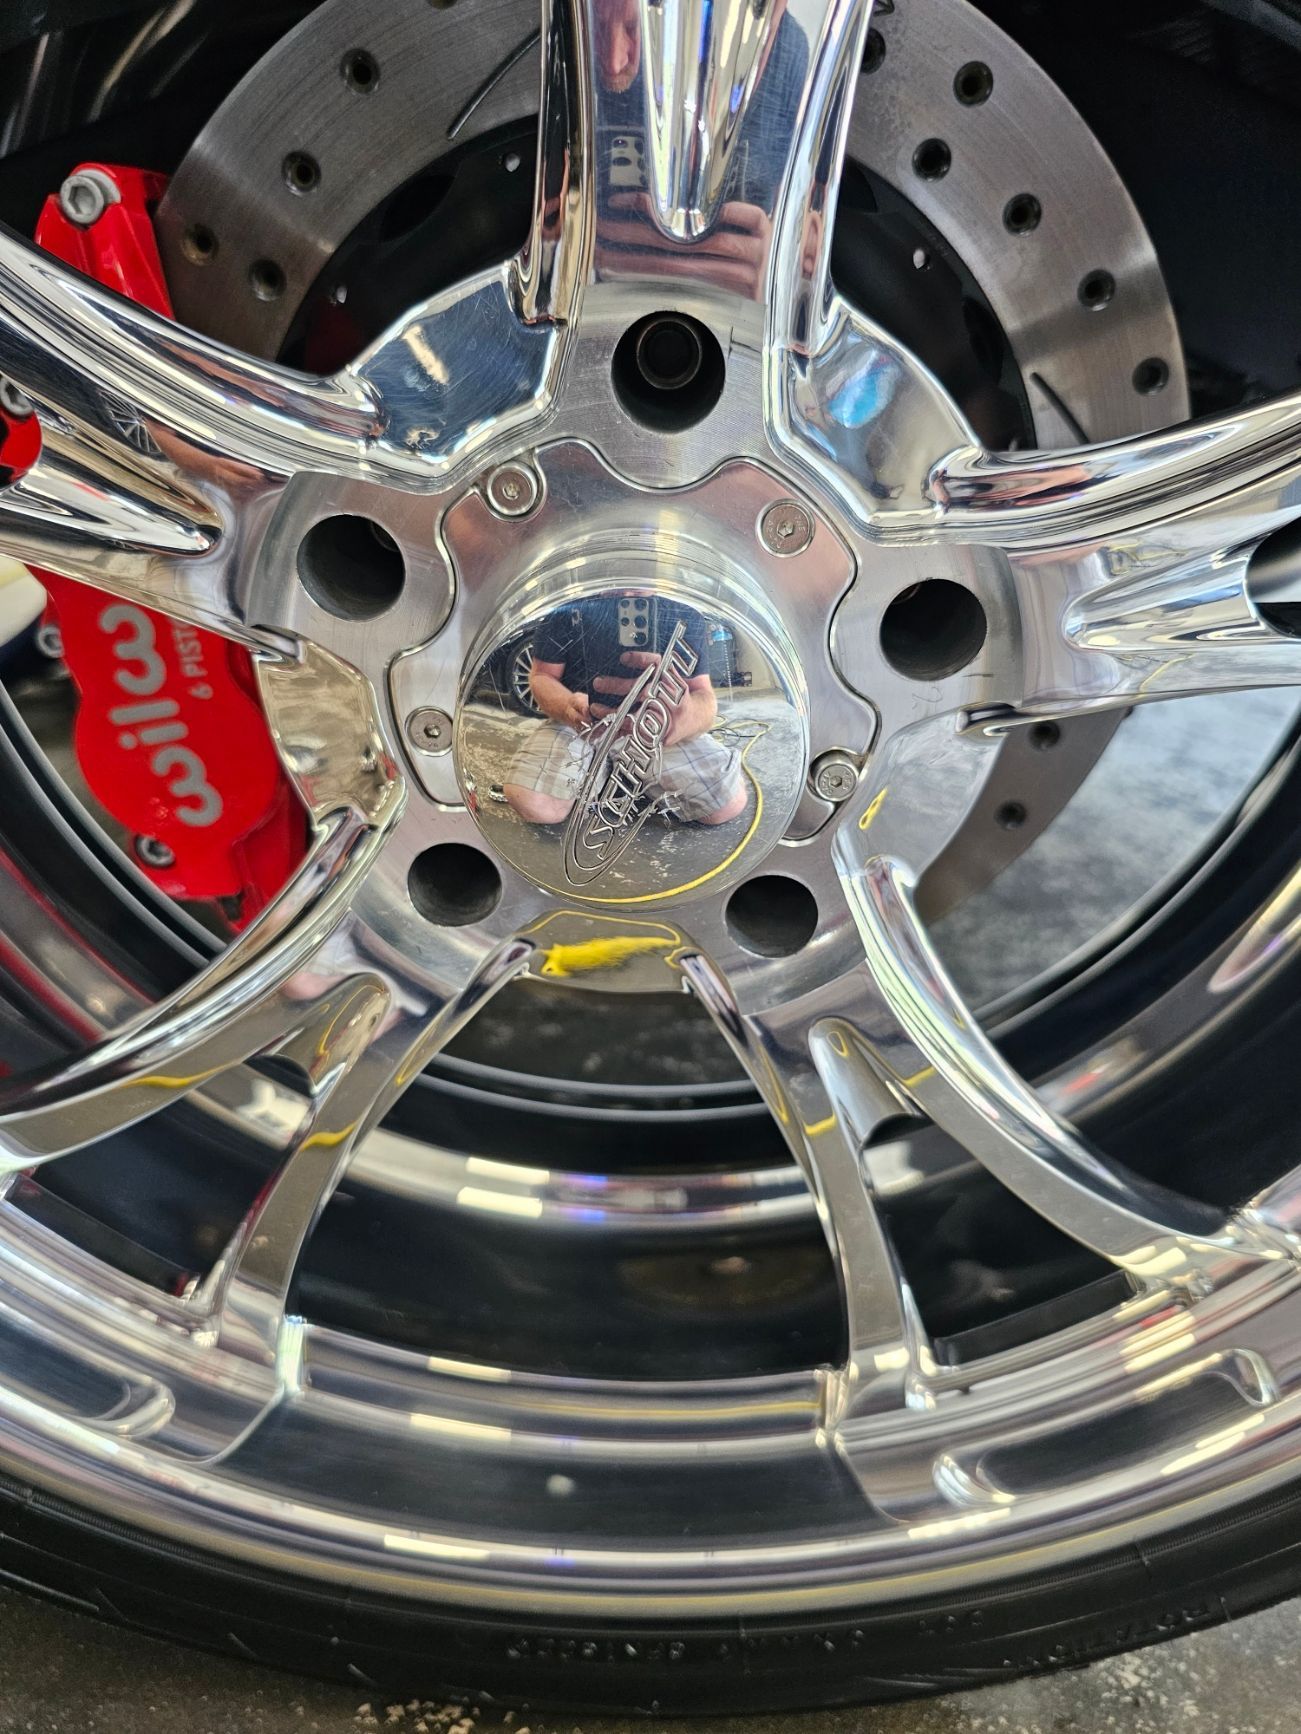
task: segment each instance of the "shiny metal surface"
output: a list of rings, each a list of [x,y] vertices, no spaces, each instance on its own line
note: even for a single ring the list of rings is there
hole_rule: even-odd
[[[730,80],[725,136],[701,150],[657,97],[674,55],[663,16],[575,0],[543,18],[545,79],[535,227],[521,258],[430,299],[333,380],[304,380],[128,310],[11,238],[0,247],[2,361],[51,427],[45,486],[0,499],[0,546],[252,640],[276,741],[316,824],[313,854],[262,920],[184,989],[71,1061],[5,1081],[3,1137],[10,1171],[59,1158],[257,1054],[295,1067],[300,1110],[271,1183],[192,1293],[161,1297],[0,1203],[0,1286],[22,1376],[0,1385],[6,1461],[21,1475],[154,1529],[333,1577],[470,1601],[522,1594],[535,1609],[682,1612],[784,1606],[813,1583],[827,1605],[1052,1564],[1296,1475],[1298,1189],[1291,1175],[1232,1213],[1149,1187],[1094,1148],[997,1053],[946,975],[915,912],[915,889],[981,794],[1002,731],[1024,720],[1254,682],[1301,684],[1301,648],[1252,599],[1251,550],[1300,513],[1294,399],[1165,434],[1053,454],[988,454],[932,374],[836,293],[826,270],[836,191],[869,5],[801,0],[760,18],[741,0],[714,9],[685,78],[707,109]],[[642,592],[726,616],[751,653],[741,661],[788,730],[775,821],[736,866],[789,921],[773,932],[747,919],[741,885],[710,867],[690,901],[626,832],[614,842],[646,919],[672,939],[652,952],[655,981],[696,993],[751,1076],[806,1175],[840,1286],[847,1353],[809,1375],[647,1391],[530,1375],[331,1338],[292,1310],[300,1252],[365,1133],[492,990],[592,935],[565,928],[604,844],[582,831],[539,856],[483,807],[471,709],[488,661],[541,606],[634,603]],[[1003,1187],[1127,1279],[1129,1300],[1025,1346],[946,1365],[914,1305],[881,1218],[865,1143],[901,1112],[932,1118]],[[610,383],[610,340],[670,297],[720,343],[727,381],[690,428],[640,419]],[[341,514],[367,516],[434,579],[364,613],[310,565],[320,529]],[[556,1519],[538,1493],[459,1473],[486,1453],[510,1466],[583,1460],[587,1487],[557,1573]],[[283,1497],[286,1456],[308,1477],[332,1429],[376,1422],[386,1445],[363,1489],[315,1485]],[[770,1501],[736,1479],[689,1533],[671,1520],[672,1476],[695,1455],[769,1475]],[[795,804],[812,755],[862,746],[855,792],[828,815]],[[405,720],[418,703],[457,711],[456,767],[402,756]],[[613,715],[637,731],[636,698],[678,711],[677,626]],[[535,511],[505,523],[478,484],[505,463],[533,465],[545,482]],[[815,538],[794,558],[764,549],[763,511],[793,494],[807,500]],[[758,244],[742,272],[717,240],[731,201],[754,213]],[[84,1401],[53,1403],[46,1369],[54,1349],[83,1368]],[[848,1468],[862,1496],[804,1509],[797,1490]],[[599,742],[574,810],[607,803],[613,751]],[[633,187],[614,180],[631,111],[649,143]],[[930,629],[899,633],[897,609],[939,583]],[[81,488],[99,503],[72,533],[49,503]],[[1119,1422],[1141,1402],[1158,1444],[1135,1453]],[[1278,911],[1224,965],[1240,980],[1281,917]],[[636,817],[654,801],[649,748],[633,796]]]
[[[1118,176],[1060,92],[1014,41],[962,0],[925,0],[876,17],[886,57],[859,78],[850,121],[849,155],[911,200],[973,272],[1011,346],[1025,386],[1037,439],[1044,446],[1131,433],[1177,420],[1188,411],[1177,332],[1150,241]],[[317,275],[372,206],[445,154],[500,124],[527,122],[537,109],[536,20],[528,0],[494,0],[474,32],[399,0],[378,0],[368,10],[364,46],[381,68],[381,80],[359,101],[339,70],[358,42],[351,0],[333,0],[283,39],[208,123],[171,184],[160,214],[160,235],[175,305],[183,321],[262,355],[276,354]],[[1044,830],[1114,733],[1115,719],[1101,714],[1071,719],[1049,778],[1042,760],[1017,739],[1005,742],[979,801],[920,889],[923,908],[936,915],[992,877]],[[1008,196],[1026,187],[1038,188],[1046,215],[1033,239],[1009,237],[1000,218]],[[972,61],[996,69],[998,101],[968,108],[954,99],[953,70]],[[727,225],[719,246],[730,270],[752,271],[763,237],[749,218]],[[286,188],[282,159],[288,147],[308,150],[321,168],[320,196],[306,202]],[[611,102],[627,101],[630,33],[614,21],[600,39],[612,61]],[[941,182],[926,182],[912,167],[918,140],[934,133],[949,143],[954,161]],[[1134,367],[1153,354],[1169,359],[1169,379],[1163,392],[1147,397],[1132,390]],[[1101,311],[1082,306],[1078,286],[1102,262],[1112,272],[1117,291]],[[253,292],[254,266],[269,258],[284,275],[285,293],[269,302]],[[1009,801],[1028,815],[1015,830],[993,822]],[[191,230],[207,232],[217,245],[197,253],[186,241]],[[727,51],[746,54],[740,38]]]

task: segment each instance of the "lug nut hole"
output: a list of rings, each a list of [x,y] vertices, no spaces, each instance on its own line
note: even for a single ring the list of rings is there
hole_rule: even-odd
[[[419,913],[432,923],[443,926],[464,926],[486,919],[496,907],[502,895],[502,884],[499,871],[489,857],[476,848],[458,843],[446,843],[433,846],[416,857],[409,870],[408,887],[412,902]]]
[[[984,644],[988,628],[984,607],[970,590],[949,580],[932,579],[907,587],[888,605],[881,622],[880,641],[883,654],[892,668],[908,678],[927,681],[944,678],[959,671],[974,659]]]
[[[685,314],[667,312],[649,315],[632,326],[617,343],[612,364],[612,379],[617,396],[627,412],[645,425],[664,431],[679,431],[697,423],[715,406],[724,384],[725,366],[719,342],[703,323]]]
[[[726,906],[726,923],[734,938],[749,952],[768,957],[791,956],[804,948],[815,935],[818,919],[818,907],[812,893],[801,883],[784,875],[772,874],[752,878],[737,888]]]
[[[309,594],[324,609],[339,618],[358,620],[372,619],[392,606],[400,596],[405,580],[405,563],[400,548],[385,529],[368,518],[343,514],[315,523],[299,545],[298,573]]]

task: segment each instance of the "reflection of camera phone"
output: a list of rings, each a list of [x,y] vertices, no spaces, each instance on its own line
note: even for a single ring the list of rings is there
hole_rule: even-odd
[[[643,190],[646,185],[646,174],[643,141],[639,136],[631,134],[618,134],[611,139],[607,161],[607,189],[611,192],[635,192]]]
[[[618,641],[622,650],[652,648],[654,628],[654,598],[642,596],[618,598]]]

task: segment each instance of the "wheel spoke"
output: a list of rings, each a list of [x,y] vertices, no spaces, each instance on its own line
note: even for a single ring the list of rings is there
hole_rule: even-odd
[[[235,637],[250,638],[234,597],[234,559],[288,476],[302,469],[329,467],[354,473],[379,421],[369,392],[356,378],[315,381],[235,354],[100,287],[9,232],[0,229],[0,369],[34,401],[41,421],[43,451],[31,471],[0,492],[0,548],[15,557]]]
[[[799,319],[796,306],[821,305],[849,106],[872,0],[792,0],[783,8],[750,1],[553,0],[544,10],[544,113],[535,225],[523,265],[525,298],[532,314],[567,318],[585,283],[619,280],[625,285],[674,279],[701,296],[722,295],[771,304],[776,285],[783,325]]]
[[[445,949],[434,974],[449,984],[442,994],[430,991],[426,972],[416,981],[393,948],[378,944],[374,933],[354,919],[339,927],[313,964],[312,975],[336,980],[307,1021],[279,1051],[298,1060],[309,1083],[309,1107],[276,1177],[260,1196],[195,1301],[213,1319],[219,1345],[274,1366],[281,1357],[287,1304],[302,1248],[362,1139],[433,1057],[501,986],[524,968],[534,949],[528,940],[510,938],[495,944],[485,938]]]
[[[1002,695],[1012,716],[1064,715],[1168,697],[1248,687],[1301,684],[1301,644],[1288,629],[1301,569],[1301,554],[1290,526],[1301,514],[1301,394],[1131,442],[1028,457],[961,451],[935,468],[929,485],[941,508],[937,536],[1002,546],[1016,586],[1024,640],[1017,689]]]
[[[862,1050],[904,1096],[980,1161],[1005,1187],[1068,1235],[1124,1270],[1140,1284],[1188,1290],[1199,1288],[1233,1264],[1283,1255],[1280,1243],[1255,1222],[1230,1217],[1154,1186],[1110,1162],[1049,1108],[997,1053],[944,970],[916,914],[909,874],[888,857],[873,855],[845,874],[844,883],[864,947],[866,972],[873,984],[875,1005],[863,1016],[867,996],[859,991],[856,1027]]]
[[[5,1081],[0,1088],[0,1170],[9,1172],[42,1163],[135,1123],[211,1079],[217,1072],[291,1038],[302,1026],[320,992],[304,976],[319,949],[350,908],[402,810],[405,791],[391,764],[376,750],[369,696],[360,677],[320,651],[307,653],[300,664],[272,664],[261,670],[268,715],[289,765],[314,767],[298,779],[317,826],[314,847],[282,892],[240,939],[188,984],[73,1060]]]
[[[905,1403],[922,1348],[920,1328],[912,1301],[872,1199],[860,1159],[861,1148],[878,1123],[899,1113],[899,1101],[879,1076],[852,1065],[838,1024],[827,1016],[831,1000],[844,1010],[843,996],[823,990],[763,1017],[741,1012],[720,970],[702,954],[689,954],[681,962],[682,971],[763,1098],[806,1177],[834,1262],[846,1317],[848,1350],[845,1366],[827,1382],[826,1415],[829,1424]]]

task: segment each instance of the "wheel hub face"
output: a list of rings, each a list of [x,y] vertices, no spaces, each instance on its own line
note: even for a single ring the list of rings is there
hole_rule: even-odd
[[[753,870],[781,837],[798,806],[807,760],[807,709],[802,682],[753,608],[746,610],[741,592],[689,569],[682,560],[641,550],[567,563],[550,578],[556,593],[546,606],[521,617],[499,615],[484,652],[472,656],[457,715],[456,770],[466,800],[490,846],[538,886],[589,905],[643,905],[719,893]],[[501,677],[502,657],[521,627],[533,631],[535,661],[560,666],[551,688],[576,693],[573,716],[525,716]]]

